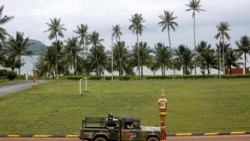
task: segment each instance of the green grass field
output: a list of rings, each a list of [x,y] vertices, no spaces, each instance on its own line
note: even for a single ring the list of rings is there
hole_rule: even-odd
[[[250,80],[247,79],[215,80],[154,80],[108,81],[88,81],[88,91],[81,95],[79,93],[79,81],[70,81],[64,80],[54,81],[41,85],[36,88],[32,88],[19,92],[0,97],[0,134],[19,134],[23,135],[32,134],[48,134],[55,135],[78,134],[81,126],[81,120],[86,116],[106,116],[110,111],[116,116],[133,115],[141,118],[142,125],[160,125],[158,106],[157,102],[160,97],[162,88],[165,90],[168,101],[168,113],[166,121],[168,133],[177,133],[190,132],[192,133],[246,131],[250,131]]]

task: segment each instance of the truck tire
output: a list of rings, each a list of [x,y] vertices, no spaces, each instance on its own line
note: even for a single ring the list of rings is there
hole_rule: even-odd
[[[103,137],[97,137],[97,139],[96,137],[94,141],[107,141],[107,139]]]
[[[149,141],[158,141],[160,140],[156,137],[150,137],[146,140]]]

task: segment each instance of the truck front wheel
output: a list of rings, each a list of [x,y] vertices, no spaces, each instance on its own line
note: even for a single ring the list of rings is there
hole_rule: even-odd
[[[159,139],[155,137],[150,137],[146,140],[149,141],[159,141]]]
[[[96,137],[94,141],[107,141],[106,138],[102,137],[97,137],[97,139]]]

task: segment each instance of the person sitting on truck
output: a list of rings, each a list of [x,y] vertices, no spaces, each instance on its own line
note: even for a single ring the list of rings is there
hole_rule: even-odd
[[[126,129],[132,129],[133,127],[133,126],[132,122],[127,122],[126,125]]]
[[[110,114],[109,112],[108,117],[106,120],[106,127],[110,129],[114,129],[116,126],[116,122],[114,121],[118,121],[117,120],[113,118],[113,114],[111,112]]]
[[[113,115],[114,114],[110,113],[108,115],[108,120],[113,120]]]
[[[118,121],[118,119],[113,117],[113,114],[111,113],[109,113],[107,119],[106,117],[106,121]]]
[[[138,122],[134,122],[133,125],[134,130],[135,129],[139,129],[140,127]]]

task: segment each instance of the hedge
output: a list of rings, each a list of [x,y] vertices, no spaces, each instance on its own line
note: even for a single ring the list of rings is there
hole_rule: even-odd
[[[0,72],[0,77],[7,77],[8,75],[8,71],[5,69],[1,69]]]
[[[129,75],[125,76],[120,76],[122,77],[117,76],[113,76],[113,80],[132,80],[157,80],[174,79],[219,79],[219,76],[217,75],[175,75],[157,76],[147,76],[141,77],[130,75],[132,76]],[[67,79],[70,80],[79,80],[85,77],[87,77],[88,80],[112,80],[112,77],[110,76],[68,76]],[[247,75],[221,75],[221,78],[224,79],[248,79],[250,78],[250,74],[245,74]]]

